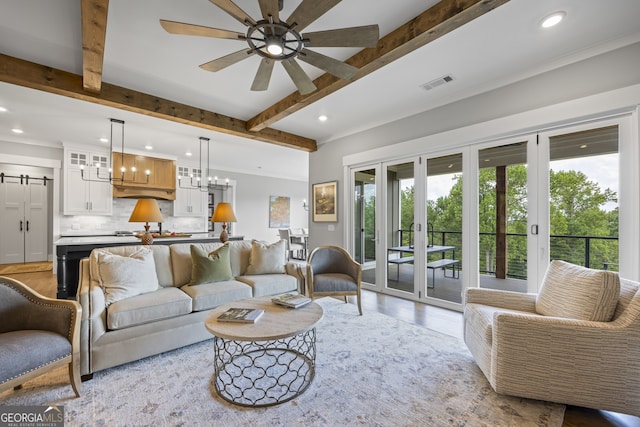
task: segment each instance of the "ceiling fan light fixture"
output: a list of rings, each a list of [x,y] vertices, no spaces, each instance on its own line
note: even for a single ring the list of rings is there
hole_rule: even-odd
[[[278,57],[282,55],[284,51],[282,44],[279,39],[271,38],[266,41],[266,49],[268,53],[276,57]]]

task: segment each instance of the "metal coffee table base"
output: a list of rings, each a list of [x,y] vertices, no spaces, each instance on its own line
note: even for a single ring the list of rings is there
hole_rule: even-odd
[[[315,375],[316,335],[315,327],[302,333],[282,339],[255,342],[230,340],[214,336],[215,364],[215,388],[220,397],[231,403],[243,406],[260,407],[275,405],[289,401],[304,392],[311,383]]]

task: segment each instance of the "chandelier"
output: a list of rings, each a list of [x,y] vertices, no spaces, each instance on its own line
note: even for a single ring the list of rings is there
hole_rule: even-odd
[[[192,172],[189,176],[188,182],[184,182],[181,175],[178,175],[178,187],[186,189],[196,189],[203,192],[208,192],[211,190],[227,190],[229,186],[229,178],[224,179],[224,184],[218,184],[218,176],[210,176],[210,161],[209,157],[210,149],[209,145],[210,139],[203,137],[199,137],[199,166],[200,174],[196,177]],[[207,166],[204,170],[203,157],[203,144],[206,145],[206,150]],[[203,183],[202,176],[202,171],[206,171],[207,178]]]
[[[95,173],[88,172],[88,176],[85,176],[85,165],[80,166],[82,180],[94,182],[103,182],[110,183],[114,185],[129,183],[148,184],[151,171],[147,169],[144,172],[146,180],[142,182],[136,180],[137,167],[133,166],[129,169],[132,173],[132,179],[125,179],[125,173],[128,171],[124,165],[124,126],[125,122],[122,120],[111,118],[110,121],[110,141],[109,156],[110,156],[107,173],[103,172],[105,168],[101,168],[101,165],[99,161],[89,165],[89,168],[96,168]],[[122,164],[119,177],[114,177],[112,172],[113,160],[113,146],[114,124],[117,126],[121,125],[121,160]]]

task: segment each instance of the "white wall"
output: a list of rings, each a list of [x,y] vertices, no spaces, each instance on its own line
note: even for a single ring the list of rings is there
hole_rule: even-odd
[[[385,156],[416,154],[423,153],[427,146],[454,144],[468,144],[477,140],[489,139],[516,133],[542,129],[558,124],[596,116],[621,109],[631,109],[640,103],[640,42],[595,57],[548,72],[501,88],[324,144],[320,145],[318,150],[310,155],[309,183],[314,183],[339,180],[338,222],[334,225],[336,231],[329,231],[326,223],[310,223],[310,248],[329,244],[345,246],[344,214],[345,192],[344,164],[351,162],[356,158],[372,160],[381,159]]]

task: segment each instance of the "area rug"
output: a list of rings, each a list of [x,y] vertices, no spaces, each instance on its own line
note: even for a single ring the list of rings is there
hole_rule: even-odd
[[[358,316],[356,307],[331,298],[318,300],[325,310],[324,317],[317,327],[317,362],[315,379],[303,394],[286,403],[266,408],[248,408],[232,405],[218,397],[213,387],[212,340],[96,373],[93,380],[83,383],[82,397],[74,398],[65,367],[27,383],[18,391],[11,390],[0,394],[0,405],[64,405],[66,426],[354,426],[561,426],[564,415],[564,405],[498,395],[493,391],[461,340],[373,312]]]
[[[0,275],[13,274],[28,273],[48,271],[52,271],[53,263],[49,261],[50,262],[36,262],[24,263],[10,264],[0,265]]]

